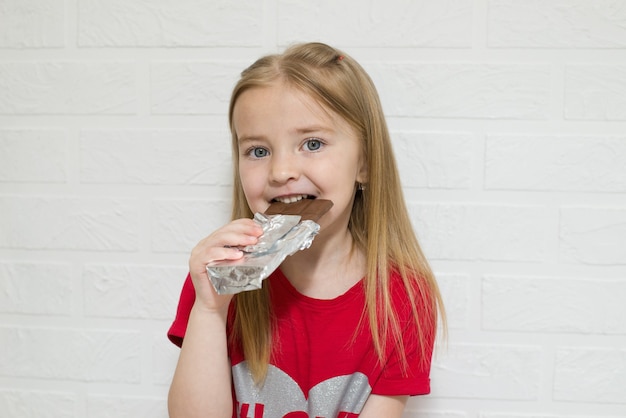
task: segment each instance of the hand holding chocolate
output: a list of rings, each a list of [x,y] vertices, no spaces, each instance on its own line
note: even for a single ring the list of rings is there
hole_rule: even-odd
[[[209,277],[215,289],[218,294],[235,294],[243,291],[261,288],[263,280],[269,276],[282,262],[286,257],[304,249],[309,248],[320,227],[316,222],[322,216],[334,205],[330,200],[318,199],[303,199],[293,203],[276,202],[271,204],[264,214],[256,213],[253,220],[263,228],[263,233],[257,244],[241,248],[245,255],[239,260],[225,260],[209,264],[206,268]]]

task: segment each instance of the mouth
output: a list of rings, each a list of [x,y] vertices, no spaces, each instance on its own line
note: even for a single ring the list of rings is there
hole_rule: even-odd
[[[315,196],[311,195],[304,194],[301,194],[297,195],[283,196],[272,199],[270,203],[278,202],[283,203],[294,203],[303,200],[308,199],[312,200],[316,198]]]

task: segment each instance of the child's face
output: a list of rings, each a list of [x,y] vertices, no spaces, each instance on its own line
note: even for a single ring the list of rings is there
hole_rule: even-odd
[[[294,201],[301,198],[320,198],[332,200],[335,206],[319,221],[323,231],[347,228],[354,197],[356,182],[367,182],[367,173],[359,139],[349,124],[337,115],[324,110],[316,101],[304,93],[281,83],[275,83],[270,86],[249,89],[240,95],[234,107],[233,122],[239,145],[239,175],[248,204],[253,212],[264,212],[272,201]]]

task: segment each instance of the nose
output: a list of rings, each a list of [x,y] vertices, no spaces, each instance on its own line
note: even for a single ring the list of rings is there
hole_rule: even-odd
[[[281,152],[279,153],[274,153],[271,158],[270,177],[270,182],[274,183],[283,184],[298,179],[300,175],[300,167],[295,157],[287,153]]]

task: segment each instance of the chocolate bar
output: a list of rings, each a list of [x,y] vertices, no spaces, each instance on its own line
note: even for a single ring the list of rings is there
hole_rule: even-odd
[[[333,205],[332,201],[324,199],[302,199],[293,203],[273,202],[265,212],[266,215],[282,214],[285,215],[300,215],[302,220],[311,220],[316,223]]]
[[[333,205],[332,201],[320,199],[303,199],[297,202],[291,203],[274,202],[268,209],[265,214],[256,213],[253,220],[263,228],[263,234],[256,244],[242,248],[244,255],[240,260],[223,260],[210,263],[206,267],[210,280],[218,294],[232,294],[261,288],[263,280],[269,276],[282,262],[286,257],[309,247],[320,228],[316,221],[327,212]]]

